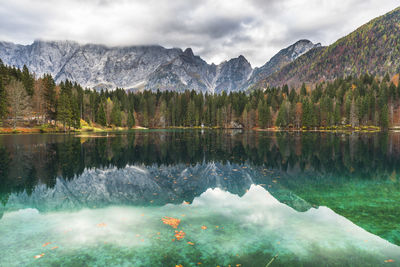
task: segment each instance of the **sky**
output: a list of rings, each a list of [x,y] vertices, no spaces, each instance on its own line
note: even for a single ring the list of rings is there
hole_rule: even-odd
[[[308,39],[315,43],[329,45],[374,18],[384,14],[400,5],[398,0],[235,0],[90,0],[0,0],[0,40],[23,44],[31,44],[35,39],[50,40],[72,40],[81,43],[94,43],[112,46],[141,45],[152,45],[157,44],[166,47],[192,48],[195,54],[200,56],[208,62],[218,64],[223,61],[241,55],[245,56],[254,67],[262,65],[280,50],[294,43],[300,39]]]

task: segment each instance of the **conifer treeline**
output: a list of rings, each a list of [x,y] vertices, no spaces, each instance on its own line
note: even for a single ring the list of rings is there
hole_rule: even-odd
[[[400,86],[393,83],[388,75],[380,78],[365,74],[357,78],[351,77],[337,79],[332,82],[322,82],[311,89],[304,85],[298,90],[286,86],[253,91],[249,93],[241,92],[210,94],[192,91],[186,91],[182,93],[167,91],[158,91],[128,92],[121,88],[111,91],[84,90],[79,84],[66,81],[56,85],[52,77],[48,75],[35,79],[25,66],[22,70],[4,65],[0,60],[0,117],[3,122],[15,126],[17,122],[28,121],[40,124],[57,121],[65,128],[81,128],[81,120],[103,126],[132,127],[136,125],[147,127],[178,127],[182,126],[237,127],[251,128],[255,127],[266,128],[274,126],[285,128],[308,128],[347,125],[357,126],[364,125],[374,125],[386,128],[395,122],[395,112],[400,100]]]

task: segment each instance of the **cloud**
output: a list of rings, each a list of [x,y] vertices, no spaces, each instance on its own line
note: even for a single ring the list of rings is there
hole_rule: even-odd
[[[318,0],[234,0],[227,1],[217,0],[177,0],[173,1],[161,0],[134,1],[122,0],[57,0],[3,0],[0,9],[0,40],[26,44],[36,39],[55,40],[73,40],[83,43],[99,43],[109,45],[143,45],[158,44],[168,47],[192,47],[195,52],[209,62],[217,63],[242,54],[255,66],[260,66],[281,49],[301,39],[309,39],[314,42],[320,42],[325,45],[329,44],[377,16],[382,15],[398,6],[397,0],[356,0],[340,1]]]

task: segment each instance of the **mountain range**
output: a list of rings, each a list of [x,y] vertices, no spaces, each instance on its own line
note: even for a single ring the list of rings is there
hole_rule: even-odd
[[[400,73],[400,7],[390,12],[367,23],[331,45],[325,47],[307,40],[300,40],[280,51],[261,67],[253,69],[250,63],[242,56],[225,61],[217,65],[208,63],[199,56],[195,56],[191,48],[183,50],[179,48],[168,49],[161,46],[139,46],[111,47],[95,44],[81,44],[71,41],[44,41],[38,40],[29,45],[21,45],[8,42],[0,42],[0,59],[6,64],[21,68],[24,64],[38,76],[49,72],[58,83],[67,79],[78,82],[83,86],[98,89],[112,89],[116,87],[135,90],[169,90],[182,91],[187,89],[211,93],[232,92],[288,84],[294,88],[304,82],[313,84],[322,81],[350,75],[359,75],[366,72],[379,75]]]
[[[182,92],[186,89],[212,93],[230,92],[245,89],[251,84],[264,78],[313,48],[318,46],[307,40],[302,40],[282,50],[262,67],[253,69],[244,56],[240,56],[223,62],[218,65],[209,64],[200,57],[195,55],[190,47],[184,50],[177,48],[168,49],[160,46],[145,46],[109,47],[102,45],[89,44],[83,45],[70,41],[42,41],[38,40],[29,45],[22,45],[6,42],[0,42],[0,58],[6,64],[22,68],[25,64],[32,72],[40,76],[49,72],[58,83],[67,79],[78,82],[83,86],[98,89],[111,89],[117,87],[128,89],[174,90]]]

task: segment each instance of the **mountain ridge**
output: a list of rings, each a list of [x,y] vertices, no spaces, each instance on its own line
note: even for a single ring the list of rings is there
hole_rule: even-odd
[[[291,63],[283,67],[278,71],[257,83],[253,88],[264,88],[270,86],[281,86],[284,84],[288,84],[294,87],[299,87],[304,82],[313,84],[318,82],[330,80],[345,76],[357,76],[366,73],[382,76],[387,73],[392,76],[400,71],[400,42],[398,42],[400,34],[400,7],[390,12],[371,20],[358,28],[349,34],[339,39],[331,45],[311,50],[299,57]]]
[[[58,83],[65,80],[75,81],[83,86],[98,89],[111,89],[117,87],[136,90],[144,89],[155,90],[173,90],[178,91],[193,90],[211,93],[232,92],[246,89],[249,85],[249,78],[258,80],[251,65],[243,55],[224,61],[217,65],[208,63],[199,56],[194,54],[192,48],[165,48],[159,45],[139,46],[109,46],[98,44],[80,44],[74,41],[51,41],[35,40],[31,45],[22,45],[9,42],[0,42],[0,57],[4,63],[21,68],[25,65],[33,72],[39,75],[50,73]],[[284,61],[273,62],[271,68],[275,71],[294,59],[285,58]],[[307,45],[301,49],[309,50],[311,41],[307,41]],[[265,75],[261,67],[257,74]]]

